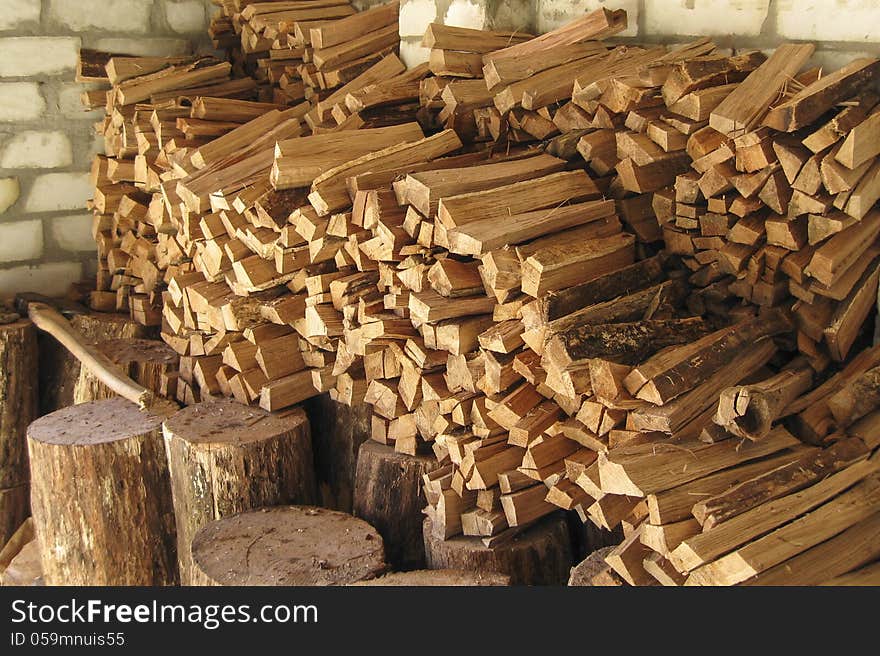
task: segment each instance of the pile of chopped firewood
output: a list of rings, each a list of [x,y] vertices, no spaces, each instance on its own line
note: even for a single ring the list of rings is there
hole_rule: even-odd
[[[373,406],[372,438],[405,454],[433,453],[442,466],[424,477],[429,531],[443,539],[462,534],[494,548],[561,508],[607,530],[623,529],[624,540],[604,560],[630,584],[778,582],[808,566],[819,572],[802,580],[821,583],[876,559],[877,459],[880,351],[866,349],[878,284],[874,112],[877,99],[869,88],[879,62],[863,59],[827,76],[805,66],[813,47],[784,45],[769,58],[759,52],[722,53],[706,38],[676,48],[610,45],[600,41],[626,28],[625,13],[599,10],[542,37],[430,25],[424,39],[431,61],[407,72],[395,53],[397,2],[360,13],[313,16],[307,2],[229,3],[212,27],[217,46],[234,47],[236,67],[283,90],[270,106],[247,99],[176,92],[174,105],[137,105],[106,120],[118,156],[99,160],[96,202],[104,277],[95,304],[124,308],[124,299],[142,298],[162,327],[162,337],[182,356],[176,396],[186,402],[220,394],[279,411],[324,391],[341,404]],[[120,188],[130,153],[123,149],[129,124],[145,150],[131,163],[131,188]],[[168,62],[153,76],[185,75],[210,66],[201,61]],[[840,541],[853,539],[861,549],[828,564]]]

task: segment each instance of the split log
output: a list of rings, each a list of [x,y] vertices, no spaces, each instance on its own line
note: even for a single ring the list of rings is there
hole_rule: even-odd
[[[812,387],[813,372],[809,365],[787,369],[765,380],[752,384],[724,389],[720,396],[718,409],[713,421],[738,437],[755,440],[765,437],[770,431],[774,422],[778,419],[789,404]]]
[[[430,519],[426,517],[423,527],[426,557],[429,569],[444,569],[451,568],[484,573],[493,572],[509,575],[512,585],[560,585],[567,581],[572,563],[571,546],[567,527],[563,518],[554,514],[518,533],[510,540],[489,548],[478,538],[460,536],[445,540],[434,535]]]
[[[439,464],[433,456],[412,456],[396,452],[393,448],[379,444],[371,440],[361,445],[358,453],[354,495],[354,515],[365,520],[377,529],[382,536],[386,547],[387,561],[396,569],[416,569],[425,566],[424,544],[421,535],[422,509],[425,505],[421,493],[422,476],[438,468]]]
[[[135,339],[116,339],[97,343],[96,348],[121,368],[124,373],[144,387],[159,395],[162,385],[163,376],[177,369],[179,358],[178,354],[163,342],[155,340]],[[80,367],[79,377],[74,388],[73,400],[74,404],[113,398],[117,395],[86,368]]]
[[[182,585],[192,585],[194,580],[191,546],[194,535],[202,526],[220,518],[260,507],[293,504],[313,504],[317,497],[309,425],[304,411],[298,408],[282,417],[275,416],[259,408],[246,406],[230,399],[191,405],[167,420],[163,426],[169,465],[177,530],[177,551]]]
[[[136,405],[124,399],[117,398],[72,406],[43,417],[32,423],[28,430],[28,447],[31,466],[32,510],[37,534],[40,538],[41,561],[47,585],[169,585],[177,582],[174,518],[169,476],[161,435],[162,416],[140,411]]]
[[[38,415],[38,394],[36,373],[38,369],[37,330],[30,321],[23,320],[0,326],[0,545],[5,545],[29,514],[29,478],[26,435],[28,426]]]
[[[628,584],[609,566],[605,559],[614,548],[613,546],[608,546],[594,552],[578,564],[572,568],[567,585],[573,587],[602,587],[623,586]]]
[[[200,529],[193,540],[192,553],[194,564],[195,584],[207,586],[322,586],[345,585],[376,577],[386,570],[382,537],[369,524],[348,514],[312,506],[283,506],[255,510],[227,517],[210,523]]]

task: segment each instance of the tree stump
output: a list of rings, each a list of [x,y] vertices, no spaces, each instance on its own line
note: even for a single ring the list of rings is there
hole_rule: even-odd
[[[370,438],[371,428],[372,406],[367,404],[351,407],[335,402],[325,393],[305,401],[304,406],[309,417],[315,454],[316,472],[322,506],[346,512],[352,512],[358,450],[360,445]]]
[[[322,586],[345,585],[380,575],[386,570],[382,537],[371,525],[348,514],[312,506],[284,506],[250,511],[211,522],[197,532],[192,545],[195,584],[213,586]]]
[[[425,502],[422,496],[422,476],[440,466],[435,458],[427,456],[413,456],[397,453],[393,448],[368,440],[359,447],[354,493],[354,515],[367,521],[379,531],[383,538],[388,562],[397,570],[424,568],[425,564],[424,544],[421,533]]]
[[[381,587],[413,586],[420,587],[436,586],[447,587],[475,587],[510,586],[510,580],[508,576],[492,572],[481,573],[458,570],[417,570],[406,572],[394,572],[376,578],[351,584],[354,586]]]
[[[114,339],[98,343],[95,347],[121,368],[124,373],[144,387],[158,394],[163,374],[176,370],[179,362],[179,355],[165,343],[157,340],[133,339]],[[86,368],[80,367],[79,376],[74,388],[74,404],[98,400],[113,398],[117,395]]]
[[[40,357],[40,413],[47,414],[74,404],[74,388],[79,378],[81,367],[80,362],[52,337],[45,333],[40,333],[38,337]],[[74,316],[70,323],[92,344],[113,339],[140,338],[151,338],[155,330],[132,321],[127,315],[110,313],[92,313]]]
[[[38,366],[37,330],[30,321],[22,320],[0,326],[0,549],[5,544],[29,514],[29,474],[26,437],[27,427],[37,416],[38,402],[37,376]]]
[[[32,510],[36,532],[40,541],[41,561],[47,585],[167,585],[177,582],[174,518],[169,477],[161,430],[163,417],[140,411],[136,405],[119,398],[70,406],[32,422],[28,430],[28,444],[31,467]]]
[[[192,540],[199,528],[222,517],[265,506],[296,504],[314,504],[317,496],[309,425],[304,411],[298,408],[282,418],[255,407],[246,406],[232,400],[220,400],[189,406],[167,420],[163,427],[168,455],[177,527],[177,551],[182,585],[191,585],[193,566],[191,552]]]
[[[564,585],[568,579],[572,558],[570,538],[564,517],[554,512],[527,529],[509,541],[491,548],[485,547],[480,538],[460,536],[445,540],[435,537],[431,529],[430,520],[426,518],[423,525],[423,532],[427,561],[429,569],[457,569],[482,573],[493,572],[509,575],[511,585]]]

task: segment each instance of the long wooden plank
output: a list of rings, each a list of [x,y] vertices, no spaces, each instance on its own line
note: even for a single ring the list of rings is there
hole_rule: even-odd
[[[671,444],[665,449],[655,445],[649,445],[649,449],[629,453],[625,450],[600,453],[599,468],[602,491],[607,493],[639,497],[658,493],[747,461],[761,458],[787,448],[792,448],[800,443],[782,427],[777,427],[761,442],[740,445],[732,439],[708,445],[701,443],[686,446]]]
[[[792,132],[813,122],[837,103],[854,95],[875,78],[880,70],[880,60],[872,58],[861,58],[852,61],[840,69],[820,78],[770,110],[764,119],[763,124],[771,128],[786,132]]]
[[[781,563],[840,533],[875,513],[880,501],[880,477],[875,473],[847,492],[833,499],[814,511],[733,552],[695,570],[688,577],[685,585],[736,585]]]
[[[681,572],[691,571],[726,554],[756,538],[806,513],[828,501],[877,470],[876,464],[864,461],[855,464],[803,490],[758,506],[711,529],[684,540],[668,557],[671,563]]]

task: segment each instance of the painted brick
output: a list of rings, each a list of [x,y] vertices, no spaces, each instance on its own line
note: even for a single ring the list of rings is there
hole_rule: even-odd
[[[206,14],[204,4],[199,0],[164,0],[163,4],[166,21],[170,29],[177,33],[185,34],[201,32],[206,29]]]
[[[842,50],[823,48],[820,44],[810,61],[811,65],[821,66],[826,71],[832,71],[840,68],[857,58],[875,57],[879,56],[877,52]]]
[[[8,30],[17,28],[29,22],[39,21],[41,10],[41,0],[4,0],[2,10],[0,13],[0,30]]]
[[[51,173],[38,176],[34,181],[28,193],[25,203],[25,212],[35,212],[69,210],[82,209],[88,199],[92,197],[92,190],[87,172],[81,173]]]
[[[80,39],[75,37],[9,37],[0,39],[0,77],[25,77],[43,74],[50,75],[58,74],[76,68]]]
[[[777,0],[773,3],[776,14],[777,31],[781,37],[792,39],[859,42],[878,41],[877,27],[880,22],[880,4],[875,0],[847,0],[843,2],[830,2],[826,0]]]
[[[17,133],[8,141],[4,145],[0,162],[0,168],[40,168],[44,169],[65,167],[71,165],[73,158],[72,147],[70,141],[64,132],[56,131],[23,131]]]
[[[489,7],[490,12],[489,23],[490,29],[513,31],[517,30],[530,33],[534,32],[535,15],[537,3],[533,0],[502,0]]]
[[[80,32],[94,30],[145,33],[149,30],[152,0],[49,0],[48,17],[54,22],[73,31]]]
[[[61,250],[76,252],[90,252],[95,250],[95,242],[91,232],[92,220],[92,214],[86,214],[69,215],[54,217],[46,223],[54,242]]]
[[[20,122],[38,120],[47,107],[38,83],[32,82],[10,82],[0,84],[0,122]]]
[[[628,23],[627,29],[616,36],[629,37],[638,35],[639,5],[639,0],[619,0],[613,3],[607,3],[600,0],[538,0],[536,26],[539,33],[543,33],[557,28],[583,15],[599,8],[620,9],[626,10]],[[674,4],[676,0],[664,0],[667,5]],[[652,0],[646,0],[647,4]]]
[[[488,26],[488,16],[486,4],[484,0],[453,0],[450,4],[444,17],[444,23],[448,25],[476,29],[486,29]]]
[[[43,251],[43,234],[42,221],[38,219],[22,221],[0,223],[0,262],[17,262],[41,258]]]
[[[401,6],[399,16],[399,33],[401,37],[417,37],[421,38],[424,34],[426,29],[429,24],[438,20],[439,13],[437,3],[433,0],[405,0]]]
[[[131,38],[105,37],[86,43],[90,47],[109,52],[120,52],[140,56],[170,56],[186,54],[191,51],[191,44],[186,39],[166,38]]]
[[[19,292],[31,291],[51,296],[61,296],[66,293],[72,281],[78,281],[82,275],[82,265],[78,262],[54,262],[42,264],[38,267],[20,266],[0,271],[0,295],[13,295]]]
[[[412,68],[429,60],[430,49],[421,47],[421,38],[418,39],[402,39],[400,45],[400,57],[403,62],[408,68]]]
[[[17,177],[8,177],[4,178],[0,178],[0,214],[6,212],[9,208],[13,206],[18,199],[20,194],[20,185]]]
[[[767,17],[770,0],[738,0],[734,2],[727,0],[645,0],[644,6],[645,18],[645,33],[649,35],[722,35],[755,36],[759,34]]]

